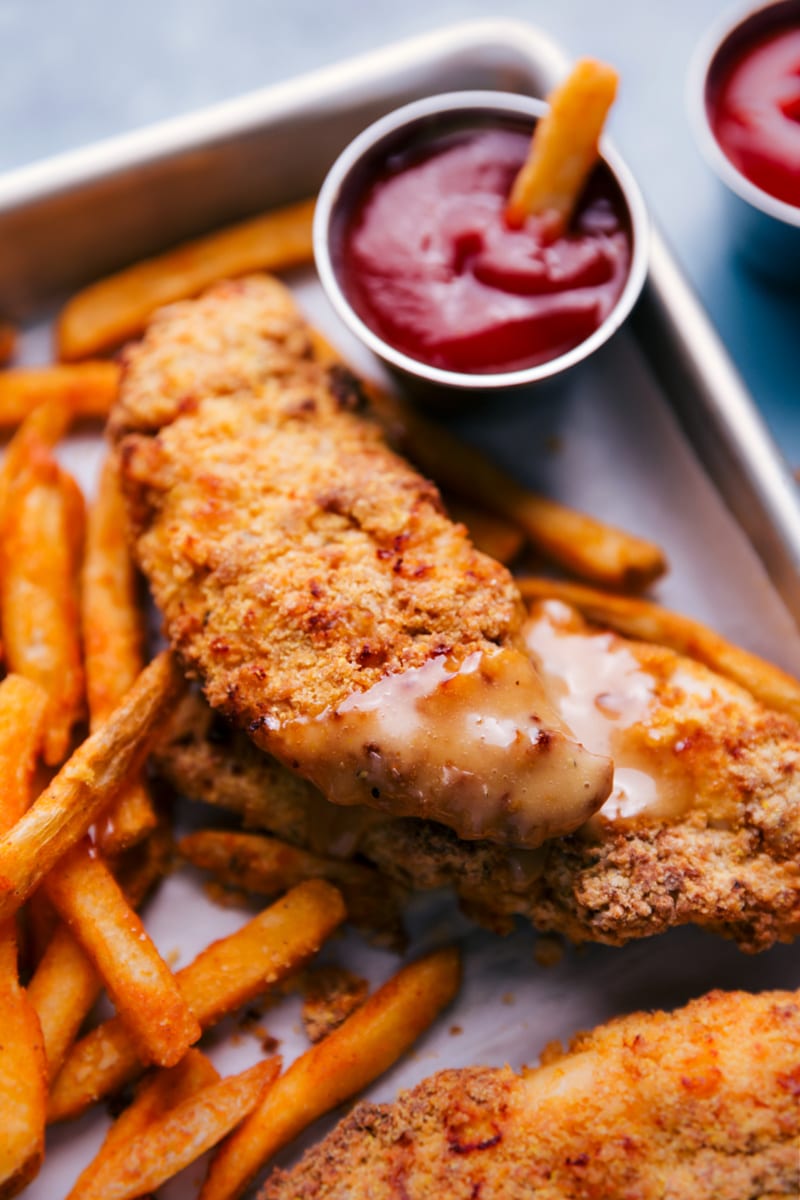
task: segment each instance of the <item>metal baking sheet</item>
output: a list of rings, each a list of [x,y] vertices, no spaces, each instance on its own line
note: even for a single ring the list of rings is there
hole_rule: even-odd
[[[792,616],[800,616],[800,522],[790,478],[724,350],[657,235],[645,294],[626,330],[558,387],[464,413],[454,423],[526,481],[664,543],[672,569],[658,596],[793,669],[800,670],[800,641]],[[565,60],[549,40],[530,27],[508,22],[481,22],[450,28],[227,104],[13,173],[0,180],[0,312],[27,322],[22,354],[30,362],[49,356],[49,318],[65,294],[91,278],[218,224],[313,192],[344,142],[378,115],[417,96],[460,88],[501,88],[542,95],[564,71]],[[617,950],[596,946],[566,953],[559,965],[545,969],[534,964],[535,933],[522,927],[505,939],[480,931],[458,912],[450,895],[417,895],[409,910],[412,955],[453,938],[463,944],[465,985],[455,1006],[402,1062],[373,1086],[367,1096],[384,1101],[439,1068],[475,1063],[534,1062],[545,1043],[637,1007],[672,1007],[715,987],[800,986],[800,953],[786,946],[749,959],[728,942],[688,928]],[[146,912],[146,923],[163,952],[182,966],[204,945],[241,924],[243,913],[212,906],[192,871],[171,876]],[[107,1119],[100,1109],[82,1120],[50,1131],[46,1166],[26,1194],[33,1200],[64,1196],[102,1138]],[[310,270],[291,277],[301,303],[365,372],[376,372],[376,363],[339,328]],[[349,933],[325,947],[324,957],[345,963],[378,982],[397,968],[397,959]],[[247,1066],[260,1055],[259,1042],[228,1026],[208,1040],[209,1053],[225,1073]],[[294,997],[269,1010],[262,1023],[279,1039],[286,1061],[305,1048]],[[100,437],[80,433],[66,442],[62,458],[91,492],[101,449]],[[199,1163],[162,1190],[172,1200],[193,1196],[204,1171]],[[280,1157],[285,1163],[332,1125],[332,1116]],[[198,808],[186,805],[182,820],[198,821]]]

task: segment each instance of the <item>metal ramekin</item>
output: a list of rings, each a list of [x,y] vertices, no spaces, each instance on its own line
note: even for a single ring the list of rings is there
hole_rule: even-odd
[[[725,187],[723,192],[734,245],[751,266],[771,278],[796,284],[800,275],[800,209],[765,192],[743,175],[722,150],[711,125],[709,104],[715,87],[726,66],[738,52],[769,32],[792,25],[800,26],[800,0],[778,0],[754,9],[749,6],[725,17],[712,28],[697,49],[689,73],[688,103],[690,120],[701,152]]]
[[[382,360],[414,382],[443,388],[492,392],[532,385],[557,376],[586,358],[604,344],[625,320],[639,295],[647,273],[648,220],[644,201],[631,173],[615,152],[602,144],[602,158],[619,187],[628,209],[632,241],[632,255],[628,278],[616,304],[597,330],[579,345],[553,359],[527,369],[489,374],[456,372],[430,366],[400,352],[371,330],[353,310],[339,283],[332,255],[332,234],[371,175],[375,165],[384,163],[388,154],[429,129],[434,130],[442,117],[524,116],[533,122],[547,111],[546,102],[517,94],[489,91],[465,91],[434,96],[409,104],[383,117],[358,135],[343,151],[330,170],[320,191],[314,219],[314,253],[319,276],[330,301],[348,328]]]

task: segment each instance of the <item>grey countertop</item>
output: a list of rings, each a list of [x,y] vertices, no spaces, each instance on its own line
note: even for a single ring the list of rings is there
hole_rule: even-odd
[[[694,147],[686,113],[686,75],[692,52],[706,28],[730,6],[723,0],[569,0],[502,0],[492,7],[477,0],[445,0],[441,3],[337,0],[139,0],[134,4],[91,0],[0,0],[0,43],[3,55],[0,88],[3,135],[0,139],[0,169],[6,169],[256,88],[390,41],[469,18],[507,15],[539,25],[574,55],[590,53],[607,59],[619,68],[623,83],[611,126],[617,142],[637,174],[653,212],[700,293],[790,461],[800,463],[800,413],[794,399],[800,292],[776,289],[751,275],[734,257],[721,216],[717,185]]]

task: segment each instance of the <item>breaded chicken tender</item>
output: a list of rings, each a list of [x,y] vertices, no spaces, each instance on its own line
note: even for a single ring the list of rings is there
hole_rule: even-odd
[[[309,332],[284,288],[274,280],[253,278],[217,286],[200,299],[163,310],[125,359],[120,402],[111,420],[133,527],[135,551],[163,614],[167,634],[189,672],[200,679],[210,703],[243,728],[257,744],[314,784],[335,804],[372,806],[396,815],[432,818],[464,837],[529,848],[581,825],[609,794],[612,763],[583,749],[554,711],[520,637],[524,609],[509,572],[473,548],[464,529],[445,516],[436,488],[390,450],[350,376],[315,360]]]
[[[746,951],[760,950],[800,934],[800,730],[792,719],[765,708],[742,688],[666,648],[635,642],[591,626],[564,604],[539,605],[525,629],[532,653],[538,653],[554,700],[570,719],[612,752],[617,764],[613,791],[603,808],[573,835],[552,840],[534,852],[512,851],[485,841],[466,842],[432,821],[391,819],[368,808],[334,809],[311,785],[291,775],[213,715],[197,696],[188,698],[157,750],[158,765],[184,794],[240,811],[245,821],[320,852],[366,857],[389,877],[415,889],[452,886],[469,914],[501,932],[520,914],[541,930],[563,933],[575,942],[596,941],[616,946],[690,922],[735,939]]]
[[[479,1200],[771,1200],[800,1195],[800,993],[772,992],[759,995],[714,992],[673,1013],[633,1014],[576,1037],[565,1055],[550,1048],[541,1067],[515,1075],[508,1067],[442,1071],[387,1105],[361,1104],[292,1171],[274,1171],[258,1200]]]

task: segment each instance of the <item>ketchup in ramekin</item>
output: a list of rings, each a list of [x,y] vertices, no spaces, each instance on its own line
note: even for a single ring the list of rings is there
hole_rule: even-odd
[[[767,193],[789,204],[800,207],[800,24],[771,31],[740,47],[725,65],[707,96],[711,127],[725,155],[746,178]]]
[[[503,215],[512,183],[528,152],[531,131],[499,120],[492,126],[445,132],[393,154],[375,173],[354,204],[332,252],[342,290],[364,324],[406,356],[447,371],[477,374],[517,371],[558,357],[587,339],[612,311],[624,288],[631,262],[631,231],[626,203],[610,171],[601,163],[594,172],[565,236],[548,237],[547,223],[530,217],[520,229],[511,228]]]

